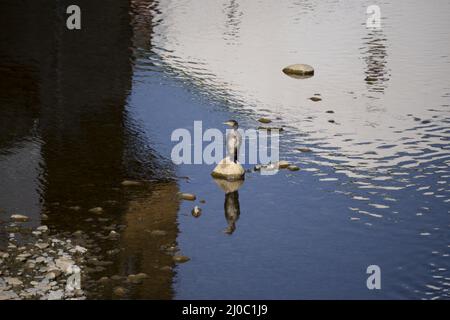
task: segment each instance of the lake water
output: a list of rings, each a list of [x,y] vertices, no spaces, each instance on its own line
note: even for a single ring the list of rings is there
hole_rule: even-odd
[[[450,4],[446,1],[385,1],[377,3],[381,10],[381,29],[366,28],[368,1],[176,1],[105,1],[104,6],[81,0],[82,30],[69,32],[65,27],[67,1],[45,3],[7,1],[0,6],[0,29],[0,55],[0,223],[0,249],[9,242],[4,226],[13,212],[30,216],[29,226],[48,225],[51,232],[70,236],[80,229],[91,244],[92,257],[113,262],[98,270],[87,264],[82,283],[89,298],[114,298],[113,289],[118,283],[97,283],[100,277],[144,272],[150,276],[140,285],[125,283],[129,298],[149,299],[449,299],[450,159]],[[194,121],[202,121],[203,127],[224,129],[223,120],[236,119],[244,129],[259,127],[257,119],[264,116],[274,120],[270,125],[285,128],[280,135],[280,157],[298,165],[302,170],[294,172],[283,170],[269,177],[250,171],[237,192],[225,194],[210,175],[213,165],[175,165],[170,158],[172,148],[171,133],[178,128],[193,130]],[[315,67],[315,75],[307,79],[293,79],[280,71],[292,63],[307,63]],[[367,266],[378,265],[381,269],[382,290],[367,290]],[[191,259],[185,263],[176,265],[167,249],[172,246]],[[196,202],[178,200],[177,192],[196,193]],[[125,180],[144,181],[140,187],[125,187],[120,183]],[[112,229],[121,234],[115,242],[103,238]],[[196,204],[203,209],[200,217],[194,218],[190,212]],[[99,217],[88,209],[101,206],[105,212]],[[239,209],[238,214],[227,211],[227,204]],[[308,100],[317,93],[323,101]],[[309,148],[312,152],[301,152],[297,148]]]

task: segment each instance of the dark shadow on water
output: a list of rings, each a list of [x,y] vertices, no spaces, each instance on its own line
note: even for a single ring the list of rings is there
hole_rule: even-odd
[[[136,8],[151,6],[153,1],[108,0],[101,3],[86,0],[77,2],[82,11],[82,30],[69,31],[66,27],[66,9],[72,1],[6,1],[0,4],[0,28],[7,31],[0,34],[0,175],[11,181],[0,181],[0,219],[5,220],[14,212],[30,215],[32,224],[39,224],[43,213],[49,218],[44,222],[52,232],[69,236],[80,230],[89,249],[91,259],[113,261],[105,267],[88,265],[84,280],[85,288],[92,297],[112,298],[111,289],[116,283],[100,286],[94,282],[102,276],[121,275],[143,272],[150,276],[142,285],[121,284],[129,287],[129,296],[136,298],[172,298],[173,263],[170,256],[159,248],[163,245],[175,245],[177,233],[176,217],[179,204],[175,195],[178,189],[170,162],[159,155],[142,133],[141,128],[127,111],[127,99],[132,87],[134,45],[150,51],[152,29],[150,11],[145,11],[142,16],[137,16]],[[21,169],[11,167],[11,157],[26,158],[30,152],[22,141],[31,141],[37,154],[35,161]],[[25,184],[34,186],[29,190],[35,197],[25,193],[19,203],[17,197]],[[124,180],[141,181],[139,187],[126,187],[121,184]],[[159,238],[150,236],[153,229],[164,230],[165,235]],[[106,237],[113,230],[120,234],[120,239],[113,241]],[[102,214],[94,214],[90,208],[102,207]],[[119,249],[119,253],[112,255],[107,254],[114,249]],[[0,226],[0,237],[6,236]]]

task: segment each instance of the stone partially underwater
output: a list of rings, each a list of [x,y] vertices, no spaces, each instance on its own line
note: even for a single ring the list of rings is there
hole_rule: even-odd
[[[312,77],[314,74],[314,69],[312,66],[305,64],[294,64],[284,68],[282,71],[287,75],[291,77],[300,79]]]
[[[230,181],[243,180],[245,175],[245,170],[239,162],[235,162],[231,161],[229,157],[227,157],[222,160],[219,163],[211,173],[212,177],[218,179],[222,179]]]

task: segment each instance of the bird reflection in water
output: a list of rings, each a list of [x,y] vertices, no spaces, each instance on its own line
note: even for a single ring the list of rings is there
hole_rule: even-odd
[[[225,217],[228,225],[224,232],[230,235],[235,231],[236,227],[236,223],[239,218],[240,214],[240,210],[239,195],[238,190],[243,184],[244,180],[233,181],[229,181],[220,179],[213,179],[216,183],[225,193],[224,209],[225,213]]]

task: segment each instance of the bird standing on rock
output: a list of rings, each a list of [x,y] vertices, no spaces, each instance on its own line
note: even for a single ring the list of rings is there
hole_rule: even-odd
[[[231,130],[228,132],[226,140],[227,149],[230,160],[231,160],[235,163],[237,163],[239,151],[242,141],[242,137],[238,130],[238,122],[234,120],[229,120],[223,123],[231,127]]]

